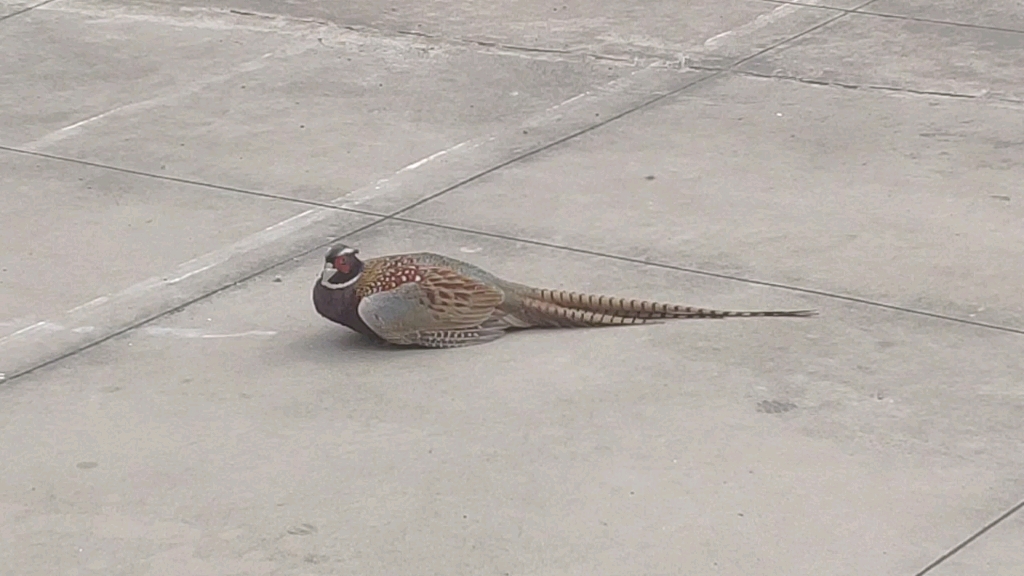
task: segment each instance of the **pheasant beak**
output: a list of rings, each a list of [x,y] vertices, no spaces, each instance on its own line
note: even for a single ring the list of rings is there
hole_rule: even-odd
[[[337,271],[331,262],[326,262],[321,274],[321,278],[325,283],[329,283],[331,279],[337,272]]]

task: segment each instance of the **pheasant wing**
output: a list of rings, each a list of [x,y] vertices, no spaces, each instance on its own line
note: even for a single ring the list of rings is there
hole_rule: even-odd
[[[376,333],[387,341],[398,344],[407,344],[411,334],[429,331],[461,330],[478,327],[491,317],[496,307],[504,301],[504,294],[496,288],[443,267],[420,268],[420,281],[403,283],[394,289],[372,294],[362,299],[358,307],[358,312],[363,321]]]

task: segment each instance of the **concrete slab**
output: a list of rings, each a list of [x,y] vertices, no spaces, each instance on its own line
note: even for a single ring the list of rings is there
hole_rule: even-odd
[[[865,10],[877,13],[950,22],[968,25],[985,26],[1024,32],[1024,13],[1020,9],[1020,4],[1015,0],[986,0],[982,2],[965,3],[954,0],[875,0]]]
[[[1024,76],[1024,33],[855,14],[851,14],[744,64],[740,69],[773,76],[790,76],[818,81],[869,87],[878,86],[899,89],[1007,99],[1024,103],[1024,92],[1019,79]]]
[[[591,0],[584,2],[561,3],[544,0],[499,0],[495,1],[463,0],[455,2],[400,0],[382,4],[376,1],[296,3],[283,3],[266,0],[220,0],[210,4],[222,8],[315,19],[343,26],[363,27],[411,36],[427,36],[457,42],[486,45],[524,55],[545,53],[550,57],[578,55],[625,61],[677,62],[691,52],[700,51],[709,39],[762,27],[788,14],[792,9],[759,0],[696,1],[652,0],[639,4]],[[191,6],[193,1],[167,0],[164,4]],[[854,0],[836,0],[836,4],[852,7],[860,2]]]
[[[37,10],[10,26],[4,40],[27,54],[11,63],[21,89],[6,97],[31,102],[28,93],[46,93],[46,78],[65,77],[63,69],[86,70],[92,80],[69,90],[57,101],[22,107],[8,122],[23,129],[4,140],[8,145],[157,173],[326,202],[468,140],[518,122],[631,70],[618,65],[523,59],[423,41],[378,38],[335,27],[202,11],[160,12],[159,8],[99,9],[89,2],[63,2]],[[46,34],[60,35],[59,51],[84,57],[53,59],[33,40]],[[64,110],[64,99],[97,100],[94,106],[71,113]],[[41,75],[34,60],[45,60],[52,73]],[[130,56],[132,60],[125,68],[116,56]],[[60,109],[59,119],[47,122]]]
[[[22,154],[0,151],[0,173],[4,174],[0,262],[0,337],[117,291],[152,276],[166,277],[181,263],[241,239],[300,212],[302,208],[288,202],[240,197],[234,194]]]
[[[1024,330],[1024,310],[1017,287],[1024,285],[1024,270],[1005,264],[1022,260],[1024,204],[1021,199],[1020,135],[1024,130],[1019,109],[956,99],[857,91],[736,76],[717,78],[528,160],[493,173],[406,214],[411,218],[724,274],[855,296]]]
[[[11,463],[0,478],[4,517],[0,563],[25,576],[78,569],[80,573],[257,574],[532,573],[911,574],[1006,508],[1022,490],[1019,414],[1024,405],[1015,383],[1022,370],[1018,336],[756,287],[430,228],[387,224],[354,239],[368,254],[426,248],[464,257],[517,280],[719,305],[820,305],[824,316],[805,320],[695,321],[636,328],[519,333],[489,345],[455,351],[390,351],[373,348],[315,316],[308,298],[319,256],[278,270],[0,389],[0,461]]]
[[[929,572],[927,576],[967,576],[981,574],[995,576],[1014,576],[1019,574],[1024,563],[1024,551],[1020,544],[1024,539],[1024,516],[1014,514],[993,528],[976,541],[972,542],[962,550]]]

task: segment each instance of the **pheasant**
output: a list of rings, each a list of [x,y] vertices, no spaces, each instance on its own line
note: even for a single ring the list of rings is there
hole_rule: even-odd
[[[537,327],[589,327],[644,324],[666,319],[753,317],[803,317],[816,315],[815,310],[767,311],[726,311],[533,287],[504,280],[468,263],[433,253],[410,253],[360,260],[357,249],[338,244],[327,252],[321,276],[313,288],[313,302],[318,314],[383,344],[432,348],[453,348],[490,342],[503,336],[507,330]]]

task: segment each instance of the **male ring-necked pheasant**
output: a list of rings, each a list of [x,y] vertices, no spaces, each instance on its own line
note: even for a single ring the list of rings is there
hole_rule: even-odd
[[[493,341],[510,329],[537,327],[587,327],[640,324],[666,319],[752,317],[802,317],[816,315],[814,310],[772,311],[727,311],[538,288],[503,280],[471,264],[432,253],[411,253],[359,260],[357,249],[338,244],[327,252],[322,275],[313,288],[313,303],[319,314],[382,343],[438,348],[459,347]]]

